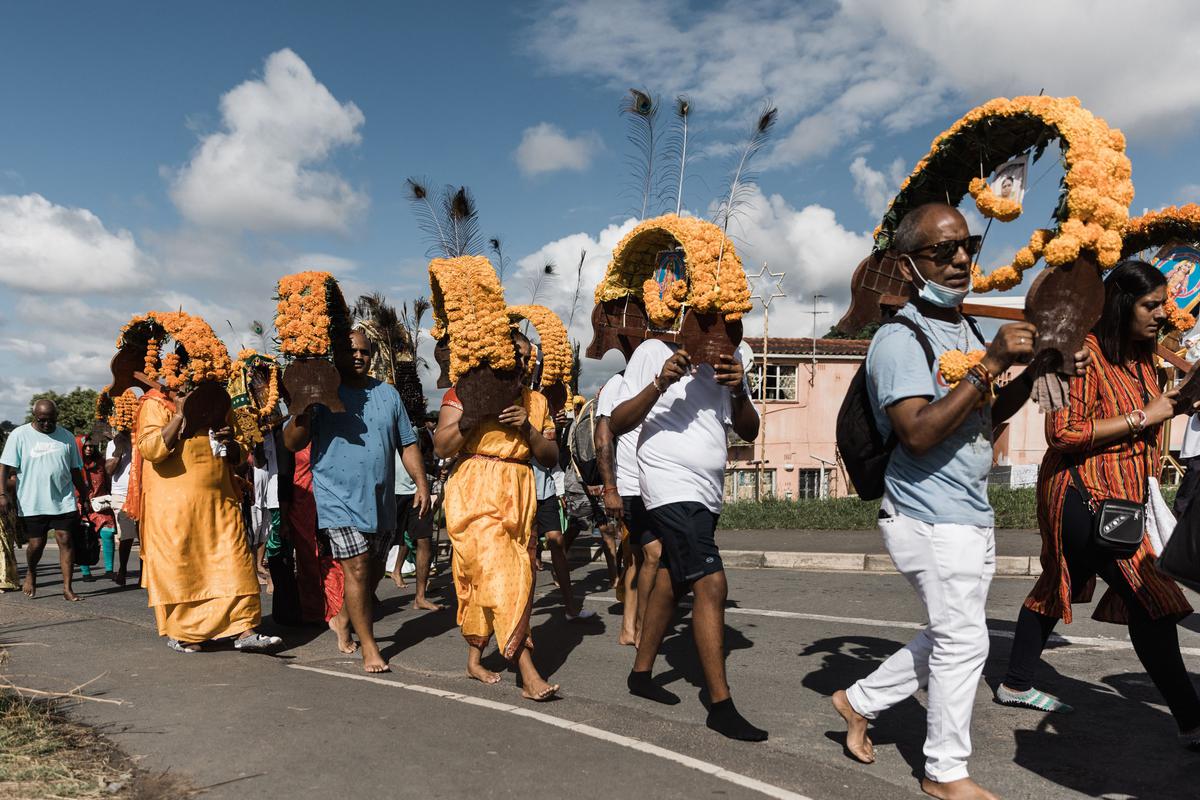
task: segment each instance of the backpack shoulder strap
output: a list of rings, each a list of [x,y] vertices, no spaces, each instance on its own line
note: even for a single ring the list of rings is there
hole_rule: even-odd
[[[895,324],[901,325],[912,332],[924,353],[929,367],[932,368],[935,358],[932,347],[923,329],[917,323],[905,316],[897,315],[885,321],[880,325],[881,329],[884,325]]]
[[[987,345],[987,341],[982,332],[977,321],[974,317],[964,314],[963,317],[974,334],[982,344]]]

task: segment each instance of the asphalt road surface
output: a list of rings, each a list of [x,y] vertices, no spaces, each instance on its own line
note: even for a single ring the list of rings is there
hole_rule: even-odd
[[[540,573],[534,616],[535,657],[544,674],[562,685],[562,700],[537,705],[521,699],[513,671],[498,686],[485,686],[464,676],[466,649],[450,611],[427,613],[411,609],[411,589],[397,590],[385,579],[377,632],[393,673],[367,679],[355,659],[337,654],[332,634],[319,628],[282,630],[289,648],[273,657],[222,650],[182,656],[165,648],[140,589],[119,590],[106,580],[76,584],[86,601],[68,604],[46,570],[37,600],[12,593],[0,595],[0,643],[10,651],[6,678],[21,686],[62,691],[94,679],[83,692],[121,704],[82,702],[75,713],[105,730],[146,769],[185,774],[211,798],[535,797],[610,800],[621,797],[690,798],[917,798],[925,726],[921,696],[908,700],[873,724],[878,763],[863,767],[844,756],[842,727],[827,697],[866,673],[909,638],[922,621],[921,610],[905,580],[895,575],[730,569],[730,603],[726,634],[730,680],[738,707],[752,722],[771,731],[769,743],[755,745],[727,741],[704,727],[703,693],[685,617],[667,640],[655,672],[684,702],[667,708],[628,695],[623,684],[634,652],[617,644],[619,616],[600,564],[585,564],[573,572],[600,620],[568,623],[548,571]],[[991,701],[991,689],[1004,670],[1014,619],[1032,578],[996,579],[988,605],[993,648],[976,701],[971,775],[1004,798],[1200,798],[1200,757],[1179,747],[1173,722],[1131,649],[1124,628],[1092,622],[1085,608],[1048,654],[1039,685],[1077,707],[1071,716],[1003,708]],[[1191,617],[1180,630],[1187,663],[1200,664],[1200,618]],[[451,601],[444,577],[438,577],[436,599]],[[499,670],[504,662],[493,652],[484,662]]]

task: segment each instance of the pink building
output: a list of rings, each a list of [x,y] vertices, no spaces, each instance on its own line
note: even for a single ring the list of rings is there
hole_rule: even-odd
[[[762,494],[792,499],[853,495],[836,447],[835,432],[837,414],[851,380],[866,354],[869,341],[772,337],[763,380],[752,374],[754,395],[764,421],[758,442],[731,441],[730,460],[726,474],[726,499],[754,499],[761,479]],[[1043,417],[1035,404],[1029,403],[997,433],[994,451],[994,465],[1014,469],[997,471],[996,478],[1002,480],[1011,475],[1013,485],[1029,485],[1034,479],[1045,448]],[[748,336],[744,341],[755,353],[754,373],[763,366],[763,339]],[[1171,430],[1172,450],[1177,451],[1184,426],[1176,423]]]

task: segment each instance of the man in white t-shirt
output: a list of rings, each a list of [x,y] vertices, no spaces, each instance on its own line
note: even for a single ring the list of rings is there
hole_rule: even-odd
[[[745,741],[765,741],[768,733],[752,725],[735,709],[726,680],[723,640],[726,580],[714,533],[722,506],[728,427],[748,441],[756,438],[760,419],[748,395],[744,364],[736,357],[723,356],[716,365],[694,365],[685,349],[652,339],[640,344],[629,360],[616,408],[610,417],[613,433],[620,436],[642,425],[637,447],[640,493],[654,530],[662,541],[662,556],[648,601],[637,656],[627,683],[632,694],[667,704],[679,703],[679,698],[651,681],[652,666],[680,596],[690,590],[693,595],[692,631],[711,701],[706,726],[728,737]]]
[[[661,544],[651,525],[640,491],[637,458],[637,443],[641,433],[641,424],[620,436],[613,436],[610,417],[618,402],[624,375],[623,370],[610,378],[601,389],[596,402],[596,426],[594,435],[597,466],[603,481],[603,498],[606,513],[614,519],[621,519],[628,533],[627,543],[628,551],[623,578],[625,589],[622,628],[619,638],[619,644],[637,646],[644,620],[648,599],[655,581],[661,554]]]
[[[115,520],[118,545],[118,568],[113,577],[114,582],[121,586],[126,585],[129,560],[132,548],[138,537],[138,523],[123,511],[127,496],[132,458],[131,434],[127,431],[117,431],[114,437],[107,445],[105,453],[105,468],[111,479],[111,502]]]

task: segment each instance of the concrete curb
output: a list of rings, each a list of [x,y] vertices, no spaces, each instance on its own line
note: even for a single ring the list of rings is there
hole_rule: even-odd
[[[884,573],[897,573],[890,557],[885,554],[796,552],[773,551],[723,550],[721,554],[726,566],[744,568],[790,569],[800,571],[834,571]],[[1037,576],[1042,572],[1039,557],[1019,556],[997,556],[996,561],[996,575],[1007,576]]]

